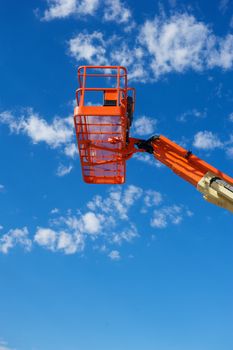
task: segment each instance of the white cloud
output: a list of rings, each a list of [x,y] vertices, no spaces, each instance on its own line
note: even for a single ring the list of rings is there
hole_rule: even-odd
[[[116,261],[121,259],[120,252],[117,250],[112,250],[108,255],[111,260],[115,260]]]
[[[140,136],[153,134],[155,130],[157,122],[157,120],[155,119],[150,118],[146,116],[142,116],[134,120],[133,126],[133,130],[136,135],[140,135]]]
[[[96,215],[95,213],[91,212],[86,212],[82,217],[83,229],[86,233],[91,234],[97,234],[100,232],[101,228],[101,218]]]
[[[112,238],[111,242],[116,244],[120,245],[124,242],[130,242],[134,240],[135,238],[139,236],[137,229],[135,225],[131,223],[129,223],[128,227],[127,227],[119,232],[114,233],[112,236]]]
[[[136,200],[137,201],[142,195],[143,191],[142,189],[138,187],[133,185],[130,185],[125,189],[124,194],[122,199],[123,205],[126,205],[128,207],[132,206]]]
[[[9,230],[8,232],[2,235],[0,235],[0,252],[6,255],[9,251],[11,249],[18,245],[22,246],[26,251],[30,251],[31,249],[32,243],[30,239],[28,238],[29,234],[27,227],[21,228],[23,229],[18,228]]]
[[[151,219],[151,226],[157,228],[165,228],[167,227],[169,223],[176,225],[180,224],[183,219],[183,214],[190,216],[187,212],[184,212],[182,207],[180,206],[174,205],[172,206],[167,207],[160,209],[158,209],[154,210],[153,215]]]
[[[54,230],[47,228],[42,228],[40,226],[37,230],[37,231],[34,238],[35,242],[42,246],[46,246],[49,249],[54,250],[55,248],[56,237],[56,233]]]
[[[233,158],[233,134],[230,135],[228,139],[223,141],[219,139],[217,135],[210,131],[201,131],[195,134],[194,137],[193,146],[199,149],[210,151],[215,149],[218,148],[222,149],[229,158]],[[230,121],[231,116],[230,114],[229,119]]]
[[[77,12],[80,14],[87,15],[93,15],[98,7],[100,3],[100,0],[79,0],[78,6],[77,8]]]
[[[163,167],[163,164],[157,160],[155,158],[152,154],[150,154],[143,152],[142,153],[138,152],[133,155],[133,158],[137,160],[147,164],[151,166],[155,166],[155,167],[159,168]]]
[[[137,81],[144,82],[146,81],[147,73],[144,66],[143,67],[144,61],[143,63],[144,52],[143,48],[139,46],[134,46],[120,39],[124,39],[118,36],[117,40],[115,36],[109,39],[111,40],[105,42],[105,49],[106,53],[110,53],[105,55],[105,59],[109,62],[114,65],[119,65],[127,67],[129,81]],[[109,52],[109,46],[114,43],[115,45],[111,47]]]
[[[210,46],[209,53],[207,59],[208,65],[210,68],[219,67],[225,70],[230,69],[232,69],[233,65],[233,35],[229,34],[224,38],[219,38],[213,37],[209,39]]]
[[[205,150],[209,150],[223,147],[223,143],[220,140],[217,135],[214,134],[210,131],[201,131],[196,134],[195,133],[194,139],[193,146],[197,148]]]
[[[96,31],[91,34],[85,33],[80,33],[75,37],[69,41],[69,51],[70,55],[80,62],[80,61],[84,60],[90,64],[101,65],[108,64],[108,61],[106,57],[106,42],[104,41],[103,34]]]
[[[78,155],[78,149],[76,144],[72,143],[70,145],[69,143],[66,147],[65,145],[64,152],[64,154],[69,157],[73,159]]]
[[[83,253],[84,249],[90,247],[108,255],[118,247],[126,243],[131,243],[140,236],[137,225],[140,220],[140,215],[144,216],[144,221],[148,218],[148,226],[157,227],[166,227],[171,224],[176,224],[180,223],[184,215],[189,216],[186,209],[186,214],[181,211],[182,207],[177,205],[169,206],[164,206],[162,196],[158,191],[143,188],[133,185],[127,186],[118,186],[110,188],[107,192],[106,196],[94,196],[92,200],[88,202],[82,210],[78,209],[74,210],[68,209],[64,215],[56,207],[51,211],[47,225],[37,227],[32,240],[29,238],[27,228],[10,230],[9,232],[0,236],[0,252],[5,254],[17,244],[23,246],[25,250],[30,250],[33,242],[33,244],[53,252],[59,252],[65,254]],[[137,213],[135,218],[135,209]],[[145,224],[143,229],[146,229]]]
[[[57,250],[62,250],[66,253],[64,254],[73,254],[77,252],[78,251],[83,251],[84,247],[84,241],[83,236],[79,234],[73,235],[70,234],[65,232],[60,232],[59,235],[57,243]]]
[[[56,214],[59,213],[59,209],[57,208],[53,208],[50,213],[52,214]]]
[[[88,212],[84,214],[79,213],[73,217],[69,212],[66,217],[62,216],[57,218],[50,221],[50,225],[53,227],[38,227],[36,233],[34,237],[34,241],[40,246],[45,248],[53,252],[62,252],[65,254],[73,254],[77,252],[82,252],[85,246],[85,242],[88,234],[95,238],[95,236],[99,234],[101,229],[101,216],[91,212]]]
[[[158,77],[162,74],[174,71],[178,72],[182,72],[188,69],[201,70],[203,63],[204,52],[209,34],[209,30],[205,24],[197,21],[193,16],[186,14],[177,14],[167,18],[161,18],[157,17],[153,20],[147,20],[142,27],[140,35],[140,42],[148,51],[150,55],[151,67],[156,77]]]
[[[50,125],[46,120],[42,118],[36,113],[34,113],[32,109],[28,109],[25,115],[18,117],[7,111],[0,113],[0,123],[8,125],[11,132],[17,134],[22,133],[27,135],[31,139],[33,143],[45,142],[46,143],[53,148],[56,148],[63,144],[69,143],[73,137],[73,133],[72,124],[70,118],[54,118]]]
[[[214,35],[206,24],[202,22],[198,22],[195,17],[185,13],[174,15],[167,19],[163,19],[156,17],[154,21],[146,21],[141,30],[141,39],[151,56],[151,66],[156,78],[162,74],[172,72],[183,72],[189,69],[199,71],[210,68],[219,67],[225,69],[231,69],[233,62],[233,36],[229,34],[224,38],[220,38]]]
[[[22,115],[18,116],[9,111],[5,111],[0,113],[0,124],[4,124],[8,126],[11,133],[16,134],[23,134],[29,137],[33,144],[46,143],[50,147],[54,149],[59,148],[63,148],[66,155],[72,157],[74,145],[73,147],[74,130],[72,117],[67,117],[65,118],[55,117],[50,124],[43,118],[41,117],[30,108]]]
[[[84,242],[84,238],[80,233],[76,232],[72,234],[61,230],[62,231],[56,231],[52,229],[48,228],[46,228],[38,227],[38,228],[34,237],[34,240],[38,245],[43,247],[54,252],[60,251],[65,253],[66,254],[74,254],[74,253],[83,251],[85,243]]]
[[[109,196],[105,199],[100,196],[95,196],[92,201],[86,205],[93,211],[101,211],[105,217],[113,216],[115,221],[126,220],[127,224],[126,228],[117,233],[113,225],[111,224],[111,234],[109,234],[109,241],[116,244],[121,244],[125,241],[132,241],[134,238],[139,236],[137,228],[133,222],[131,221],[130,208],[136,205],[140,205],[141,209],[138,209],[138,213],[146,214],[148,210],[151,217],[150,225],[153,227],[166,227],[171,224],[180,224],[184,216],[190,217],[191,211],[184,209],[181,205],[161,206],[163,203],[163,198],[160,192],[151,189],[147,190],[131,185],[124,191],[111,189]],[[123,203],[123,207],[118,205]],[[154,210],[155,206],[159,209]]]
[[[185,122],[190,118],[194,118],[192,117],[196,118],[201,119],[205,118],[207,114],[206,110],[202,111],[200,111],[194,108],[194,109],[187,111],[183,113],[179,116],[177,117],[177,121],[181,122]]]
[[[105,0],[104,9],[104,20],[109,21],[113,21],[120,24],[128,22],[131,18],[132,17],[130,9],[126,7],[124,3],[119,0]]]
[[[126,38],[122,36],[117,37],[111,34],[105,35],[99,31],[91,33],[86,32],[80,33],[74,38],[69,41],[69,52],[80,64],[84,62],[91,64],[117,64],[124,65],[128,68],[130,80],[145,82],[158,80],[163,76],[170,73],[183,73],[189,70],[199,72],[217,67],[226,70],[232,69],[233,65],[233,35],[229,34],[224,37],[219,37],[214,34],[210,26],[198,20],[193,16],[187,13],[177,13],[170,16],[160,15],[151,20],[146,20],[142,25],[135,26],[134,31]]]
[[[125,190],[120,187],[110,189],[109,194],[106,198],[99,196],[95,196],[91,201],[87,203],[87,207],[93,211],[100,210],[105,214],[117,215],[121,220],[128,220],[128,213],[130,209],[139,199],[143,195],[143,190],[139,187],[132,185],[128,185]]]
[[[100,8],[103,12],[101,15],[104,21],[112,21],[121,24],[128,23],[132,16],[130,9],[120,0],[47,0],[48,6],[44,13],[42,20],[49,21],[56,19],[63,19],[71,16],[75,16],[79,18],[83,18],[81,16],[91,15],[95,14],[97,9]]]
[[[138,50],[134,49],[133,49],[126,44],[124,43],[122,44],[118,43],[117,39],[113,37],[112,39],[115,43],[115,45],[112,49],[110,53],[110,58],[111,62],[119,63],[119,65],[121,61],[121,65],[126,67],[127,68],[133,64],[135,60],[136,56],[137,57],[141,58],[143,54],[142,50],[139,48]],[[111,44],[109,43],[111,42],[105,44],[107,44]],[[107,45],[106,45],[106,49],[107,47]],[[108,59],[107,56],[106,59]]]
[[[60,164],[57,169],[56,174],[58,177],[62,177],[68,174],[72,171],[73,167],[72,165],[66,166],[62,164]]]
[[[76,0],[47,0],[49,7],[45,12],[43,19],[48,21],[57,18],[64,18],[74,13],[76,8]]]
[[[35,242],[41,246],[46,248],[54,252],[60,251],[66,254],[71,254],[77,251],[83,251],[84,247],[88,241],[94,242],[94,249],[98,249],[103,253],[103,246],[105,254],[109,254],[109,247],[113,250],[113,245],[121,245],[124,243],[130,243],[139,237],[138,229],[131,216],[131,207],[139,206],[138,212],[140,216],[140,207],[146,207],[150,210],[160,205],[162,200],[160,192],[152,190],[144,190],[138,186],[130,185],[123,187],[119,186],[110,188],[105,197],[99,195],[94,196],[92,200],[88,202],[85,210],[81,212],[80,210],[75,211],[68,211],[66,215],[53,217],[49,222],[49,228],[38,228],[35,237]],[[75,240],[78,236],[82,249],[77,248]],[[66,249],[63,246],[68,241]]]
[[[166,216],[163,212],[157,211],[154,212],[154,216],[151,220],[151,226],[154,227],[161,228],[165,228],[167,225],[167,220]]]
[[[147,73],[143,66],[142,58],[144,54],[143,52],[143,48],[139,47],[133,47],[122,42],[122,38],[114,36],[106,38],[101,32],[96,32],[90,33],[86,32],[80,33],[68,41],[68,53],[79,62],[85,62],[89,64],[100,65],[108,64],[126,66],[128,69],[128,78],[132,81],[139,81],[144,82],[147,75]]]
[[[147,207],[157,206],[162,203],[163,198],[161,193],[153,190],[146,190],[144,196],[144,202]]]
[[[72,15],[93,15],[95,12],[99,4],[99,0],[47,0],[48,5],[48,9],[46,9],[46,10],[43,17],[42,18],[43,20],[48,21],[56,19],[60,19],[68,17]]]
[[[58,147],[62,144],[69,142],[73,135],[73,131],[70,126],[69,119],[55,118],[51,124],[49,124],[43,119],[36,115],[32,115],[22,123],[22,131],[24,132],[32,139],[33,143],[45,142],[50,146],[54,148]]]

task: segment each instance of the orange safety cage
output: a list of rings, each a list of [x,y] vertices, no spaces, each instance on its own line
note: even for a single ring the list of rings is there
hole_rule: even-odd
[[[79,87],[76,91],[76,95],[77,105],[74,111],[74,120],[81,164],[83,177],[84,181],[88,183],[101,184],[121,184],[125,182],[127,146],[129,142],[129,130],[131,123],[128,107],[129,96],[131,97],[132,105],[132,109],[134,108],[135,94],[135,90],[127,87],[127,69],[121,66],[83,66],[78,68],[78,77]]]

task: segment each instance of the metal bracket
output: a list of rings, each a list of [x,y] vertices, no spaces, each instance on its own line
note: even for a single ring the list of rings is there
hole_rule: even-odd
[[[141,149],[150,154],[153,154],[154,150],[153,145],[152,147],[152,142],[158,139],[159,139],[160,136],[159,135],[155,135],[153,136],[147,140],[140,140],[135,143],[135,147],[136,145],[138,149]]]

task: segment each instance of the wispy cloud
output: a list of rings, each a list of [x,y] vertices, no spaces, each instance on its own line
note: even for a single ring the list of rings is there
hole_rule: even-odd
[[[146,116],[142,116],[138,118],[135,118],[133,125],[133,128],[132,132],[140,136],[148,135],[152,135],[155,131],[157,123],[157,121],[155,118],[151,118]]]
[[[152,190],[146,190],[144,194],[144,202],[147,208],[148,207],[152,207],[157,206],[161,204],[163,200],[162,194],[160,192]]]
[[[57,18],[64,18],[70,16],[76,9],[76,0],[47,0],[47,1],[49,8],[45,11],[43,19],[48,21]]]
[[[200,131],[198,132],[194,135],[193,146],[198,149],[202,150],[209,151],[216,149],[221,149],[225,152],[228,157],[232,158],[233,156],[233,134],[230,134],[227,140],[221,140],[218,135],[214,133],[211,131],[203,130],[205,131]]]
[[[120,252],[117,250],[112,250],[108,255],[111,260],[117,261],[121,259]]]
[[[132,16],[130,9],[120,0],[105,0],[104,19],[104,20],[109,21],[113,21],[119,23],[119,24],[128,22]]]
[[[102,32],[95,31],[90,34],[86,32],[80,33],[69,41],[69,54],[73,57],[78,61],[85,61],[91,64],[103,65],[108,63],[107,54],[107,44],[105,41]]]
[[[59,209],[57,208],[53,208],[50,213],[52,214],[56,214],[59,213]]]
[[[73,118],[69,117],[64,118],[58,117],[53,118],[50,123],[31,108],[27,108],[24,113],[14,113],[10,111],[6,111],[0,112],[0,125],[7,125],[7,126],[12,134],[22,134],[26,136],[31,140],[33,144],[43,143],[53,149],[56,149],[69,158],[74,159],[78,156],[78,146],[73,142],[75,137],[74,133]],[[145,136],[153,134],[157,125],[157,119],[152,118],[145,116],[137,118],[134,122],[132,132],[139,136]],[[135,154],[135,159],[156,167],[160,167],[163,165],[155,160],[151,155],[145,154]],[[70,173],[73,167],[71,163],[67,166],[60,164],[57,169],[56,174],[58,176],[63,176]],[[4,190],[3,185],[0,185],[0,192]]]
[[[83,251],[84,247],[84,236],[77,232],[72,233],[72,234],[65,231],[56,231],[50,228],[37,227],[38,228],[34,237],[34,242],[40,246],[54,252],[59,251],[63,252],[68,255]]]
[[[151,226],[154,227],[162,229],[166,228],[169,224],[170,223],[176,225],[180,224],[183,219],[184,213],[184,208],[183,210],[182,206],[181,206],[174,205],[163,208],[154,210],[151,220]],[[187,212],[186,210],[185,214],[189,216],[188,210]]]
[[[141,26],[137,26],[130,36],[126,39],[122,37],[118,37],[106,35],[100,31],[91,33],[86,32],[80,33],[69,41],[69,54],[79,60],[90,64],[97,63],[119,64],[126,65],[129,69],[130,80],[150,81],[157,80],[163,76],[173,72],[182,73],[191,70],[198,72],[215,68],[226,70],[232,69],[233,65],[233,35],[229,34],[224,37],[219,37],[215,35],[210,27],[203,22],[197,20],[194,16],[187,13],[177,13],[170,16],[161,15],[156,17],[152,20],[146,20]]]
[[[194,108],[195,109],[193,109],[186,111],[177,117],[177,121],[182,122],[186,122],[191,118],[201,119],[206,118],[207,114],[207,111],[205,110],[201,111]]]
[[[193,144],[194,147],[205,150],[210,150],[223,147],[223,143],[220,140],[217,135],[210,131],[206,131],[199,131],[196,135],[195,133]]]
[[[69,157],[74,159],[75,158],[78,156],[78,149],[77,144],[73,143],[69,143],[68,145],[64,147],[64,154]]]
[[[60,164],[59,165],[57,169],[56,174],[58,177],[62,177],[69,174],[72,171],[73,167],[72,165],[64,166],[66,165]]]
[[[74,159],[75,155],[75,148],[73,143],[74,137],[74,132],[73,121],[72,117],[61,118],[56,116],[50,123],[30,108],[27,108],[23,114],[14,113],[7,111],[0,112],[0,124],[4,124],[7,125],[11,133],[16,134],[23,134],[27,136],[31,140],[33,144],[44,143],[53,149],[61,149],[65,155],[66,155]]]
[[[47,8],[44,13],[41,19],[45,21],[49,21],[57,19],[64,19],[72,16],[76,17],[80,20],[84,15],[84,17],[97,14],[98,9],[101,13],[100,19],[101,17],[105,21],[112,21],[117,23],[122,24],[128,23],[132,16],[131,11],[127,5],[121,0],[47,0]]]
[[[95,195],[82,209],[72,210],[68,209],[64,215],[56,208],[48,214],[48,224],[36,228],[35,233],[29,236],[29,232],[27,227],[14,229],[0,235],[0,252],[6,254],[17,245],[22,246],[27,251],[31,250],[32,244],[48,250],[52,252],[60,252],[68,255],[71,254],[84,252],[85,248],[90,246],[94,249],[106,254],[113,260],[117,260],[120,256],[119,247],[126,243],[130,243],[139,238],[145,228],[140,228],[140,217],[147,222],[147,229],[158,229],[173,225],[180,224],[184,217],[188,217],[188,211],[181,205],[174,204],[170,205],[166,204],[161,193],[151,189],[144,189],[140,187],[132,185],[124,187],[119,186],[110,188],[106,193],[106,196]],[[137,209],[137,220],[133,214]]]
[[[135,159],[148,165],[153,166],[157,168],[162,168],[164,165],[162,163],[155,159],[155,158],[152,154],[148,154],[148,153],[143,152],[141,153],[135,153],[133,157],[133,159]]]
[[[0,235],[0,252],[6,254],[14,247],[18,245],[22,246],[26,251],[30,251],[31,249],[32,243],[29,237],[29,233],[27,227],[21,228],[23,229],[18,228],[9,230],[8,232],[2,235]]]
[[[205,69],[216,67],[220,67],[224,69],[228,69],[232,68],[233,58],[233,54],[231,49],[233,44],[233,35],[228,35],[224,38],[219,38],[212,33],[208,26],[204,23],[196,20],[194,16],[185,13],[183,14],[177,14],[167,18],[161,18],[155,17],[154,21],[147,20],[143,26],[140,34],[142,43],[148,51],[151,57],[151,67],[156,77],[158,77],[162,74],[172,72],[184,72],[189,69],[196,71],[201,71]]]
[[[98,6],[100,1],[98,0],[47,0],[48,7],[45,11],[44,15],[42,16],[42,20],[49,21],[56,19],[63,19],[71,16],[72,15],[78,15],[76,16],[85,15],[93,15],[95,12]]]
[[[73,249],[68,251],[62,250],[66,253],[75,252],[75,244],[72,237],[76,238],[78,234],[80,247],[82,252],[88,240],[95,243],[101,252],[103,246],[105,246],[104,253],[109,254],[117,249],[112,249],[113,246],[120,246],[124,243],[128,243],[132,242],[140,236],[138,224],[132,217],[133,209],[138,208],[138,214],[148,218],[148,227],[161,228],[152,223],[151,218],[155,209],[160,210],[166,215],[167,225],[172,224],[172,225],[180,223],[184,216],[189,216],[186,211],[182,206],[175,205],[171,206],[166,206],[163,200],[163,197],[160,192],[149,189],[144,190],[140,187],[132,185],[125,187],[118,187],[110,188],[105,196],[96,195],[86,204],[86,210],[82,211],[78,210],[76,213],[68,212],[67,215],[59,216],[54,219],[50,220],[50,226],[46,235],[52,236],[51,240],[38,242],[42,245],[53,251],[59,251],[58,244],[60,238],[61,232],[66,233],[70,237],[69,242],[72,242]]]

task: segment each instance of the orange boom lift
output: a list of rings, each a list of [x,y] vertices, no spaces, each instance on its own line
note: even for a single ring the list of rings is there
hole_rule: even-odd
[[[135,101],[135,89],[128,87],[126,67],[118,66],[83,66],[78,68],[78,75],[79,87],[76,92],[77,106],[74,111],[74,120],[81,164],[84,181],[91,184],[121,184],[125,182],[126,162],[135,152],[146,152],[152,154],[156,159],[170,168],[178,175],[196,187],[207,201],[229,210],[233,213],[233,178],[220,171],[165,137],[161,135],[152,136],[148,141],[130,137],[129,132],[132,124]]]

